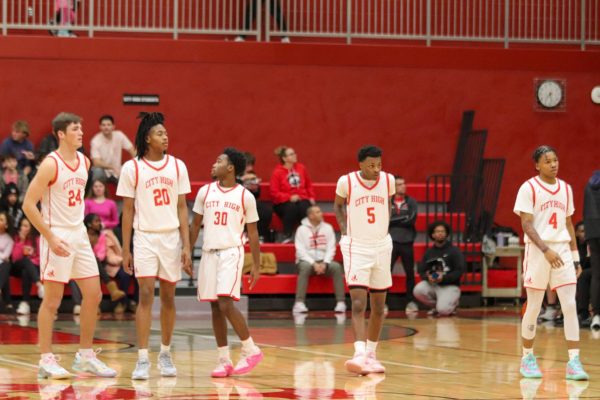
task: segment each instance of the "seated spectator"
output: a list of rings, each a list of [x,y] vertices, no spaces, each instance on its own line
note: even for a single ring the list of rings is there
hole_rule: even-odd
[[[20,196],[19,191],[17,187],[14,183],[7,184],[2,192],[2,196],[0,199],[0,211],[6,212],[13,224],[13,228],[18,231],[20,223],[24,215],[22,209],[22,205],[19,201]]]
[[[112,301],[117,301],[125,297],[125,293],[119,289],[115,281],[112,280],[109,271],[115,276],[122,263],[121,247],[118,242],[114,234],[108,230],[102,230],[102,223],[99,216],[93,213],[85,216],[84,221],[90,242],[97,260],[100,279],[106,286],[109,292]]]
[[[61,28],[59,30],[51,32],[58,37],[76,37],[77,35],[68,28],[76,24],[76,15],[77,3],[81,0],[54,0],[55,23]]]
[[[21,120],[14,122],[10,136],[4,140],[0,146],[0,155],[5,156],[11,154],[17,159],[18,165],[18,169],[22,171],[25,175],[29,175],[35,162],[34,146],[28,139],[28,137],[30,132],[28,122]]]
[[[333,227],[328,223],[323,221],[323,215],[321,209],[317,206],[311,206],[307,212],[307,217],[303,219],[296,232],[295,238],[296,260],[298,274],[295,304],[293,308],[293,313],[301,313],[308,312],[305,302],[307,288],[310,275],[324,275],[333,279],[335,295],[337,302],[334,311],[343,314],[346,310],[345,298],[344,275],[343,267],[337,262],[333,260],[336,250],[336,239]]]
[[[442,221],[438,221],[431,224],[428,228],[428,235],[433,241],[433,246],[426,250],[422,261],[417,268],[422,281],[415,286],[413,293],[416,299],[432,309],[429,313],[444,316],[453,314],[458,306],[461,293],[460,288],[461,277],[465,268],[465,261],[462,252],[448,240],[451,232],[449,225]]]
[[[581,327],[590,327],[592,320],[589,309],[590,303],[590,294],[592,278],[590,258],[587,244],[585,240],[585,230],[583,221],[579,221],[575,226],[575,233],[578,250],[580,258],[580,264],[582,268],[582,272],[577,281],[576,299],[578,316]]]
[[[12,236],[12,224],[10,223],[8,215],[4,212],[0,212],[0,290],[2,293],[0,307],[0,312],[3,313],[7,312],[9,313],[14,311],[11,302],[9,280],[11,269],[11,264],[10,260],[14,242]]]
[[[104,115],[99,119],[100,127],[100,132],[95,135],[91,141],[92,180],[101,179],[107,182],[117,182],[120,174],[122,163],[122,151],[125,150],[133,157],[135,157],[134,146],[124,133],[119,130],[115,130],[114,118],[110,115]]]
[[[114,310],[115,313],[122,313],[128,311],[135,313],[137,309],[137,305],[139,301],[139,283],[135,276],[135,272],[130,275],[122,268],[120,268],[117,273],[116,278],[119,288],[124,291],[126,295],[117,305]],[[118,244],[122,243],[122,214],[119,215],[119,223],[113,230]],[[134,291],[130,297],[129,293],[129,288],[133,283]],[[133,244],[132,242],[130,251],[133,251]]]
[[[105,183],[99,179],[94,179],[91,188],[88,198],[85,199],[85,215],[94,214],[99,216],[104,228],[109,229],[115,228],[119,223],[119,218],[117,205],[114,200],[107,198],[107,189]]]
[[[306,215],[306,211],[310,206],[315,204],[314,200],[315,196],[313,187],[307,171],[304,165],[297,162],[297,157],[293,148],[282,146],[275,149],[275,154],[279,157],[280,163],[274,170],[270,182],[270,189],[274,210],[281,219],[283,224],[283,243],[290,243],[293,239],[293,233],[295,228]]]
[[[20,194],[17,202],[22,203],[26,191],[29,183],[28,177],[21,171],[17,169],[17,160],[14,155],[9,153],[10,154],[5,155],[2,162],[2,174],[0,178],[0,192],[3,192],[7,184],[11,183],[15,184]]]
[[[272,241],[270,229],[270,225],[272,218],[272,208],[270,204],[259,200],[261,190],[260,185],[261,179],[256,174],[254,170],[255,158],[251,153],[244,153],[246,160],[246,168],[244,174],[239,179],[244,187],[253,194],[256,199],[257,210],[259,218],[257,225],[258,230],[261,242]]]
[[[17,309],[17,314],[30,315],[31,289],[33,284],[37,284],[37,291],[39,299],[43,298],[44,292],[44,288],[40,280],[39,234],[25,216],[20,222],[18,232],[14,237],[14,244],[11,257],[12,261],[11,275],[21,278],[22,286],[22,299]]]

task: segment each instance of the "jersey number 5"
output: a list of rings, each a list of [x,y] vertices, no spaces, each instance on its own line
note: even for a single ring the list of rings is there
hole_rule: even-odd
[[[74,190],[70,190],[68,194],[68,203],[69,207],[74,207],[77,203],[82,204],[81,189],[78,189],[76,193]]]
[[[154,189],[153,193],[154,197],[155,206],[169,205],[170,203],[170,199],[169,194],[166,188],[162,189]]]
[[[366,209],[368,217],[367,223],[371,224],[375,223],[375,218],[374,207],[369,207]]]
[[[551,226],[555,229],[557,229],[557,216],[556,212],[552,214],[549,220],[549,225],[553,225]]]

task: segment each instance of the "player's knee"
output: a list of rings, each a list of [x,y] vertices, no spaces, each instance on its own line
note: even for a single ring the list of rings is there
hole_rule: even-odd
[[[161,307],[163,308],[174,309],[175,307],[175,301],[174,296],[161,296]]]
[[[141,303],[146,303],[150,302],[151,303],[154,297],[154,287],[150,286],[140,286],[139,291],[140,304]]]
[[[361,313],[365,312],[366,306],[366,301],[363,299],[353,299],[352,302],[352,312],[355,313]]]
[[[378,303],[371,306],[371,315],[382,318],[385,314],[385,303],[381,303],[381,304]]]
[[[218,307],[220,312],[226,315],[230,313],[233,307],[233,303],[231,299],[232,298],[224,297],[220,297],[218,301]]]
[[[46,296],[42,301],[42,308],[44,308],[54,313],[56,313],[61,303],[62,298],[53,298]]]

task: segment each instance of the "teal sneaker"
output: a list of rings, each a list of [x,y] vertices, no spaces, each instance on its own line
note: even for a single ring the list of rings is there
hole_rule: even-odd
[[[588,374],[584,370],[578,355],[571,360],[567,363],[566,374],[566,379],[579,381],[582,380],[588,380],[589,378]]]
[[[529,354],[521,359],[521,364],[520,371],[521,375],[525,378],[542,378],[542,373],[537,364],[536,358],[533,354]]]

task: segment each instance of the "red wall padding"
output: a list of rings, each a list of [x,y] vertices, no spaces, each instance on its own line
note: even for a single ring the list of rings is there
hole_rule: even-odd
[[[49,129],[51,119],[58,111],[69,110],[83,115],[88,139],[97,131],[97,118],[104,113],[113,113],[118,126],[132,138],[137,126],[135,114],[149,107],[124,106],[120,100],[123,93],[158,93],[162,104],[154,109],[164,111],[171,140],[171,152],[186,162],[193,180],[206,180],[215,157],[226,146],[232,145],[257,154],[257,171],[267,180],[276,161],[271,151],[279,144],[293,145],[315,181],[334,181],[339,175],[356,167],[355,154],[360,145],[371,143],[383,146],[385,169],[402,174],[410,181],[424,181],[429,174],[450,172],[463,110],[476,109],[475,128],[489,129],[486,157],[506,157],[507,164],[497,218],[500,223],[519,226],[511,211],[518,186],[535,172],[529,155],[537,145],[547,143],[557,147],[561,162],[561,177],[573,184],[577,209],[582,210],[582,188],[593,169],[598,168],[600,141],[600,106],[590,103],[590,89],[600,83],[600,52],[563,49],[434,48],[370,45],[273,44],[132,39],[65,39],[8,36],[0,38],[0,123],[7,134],[14,119],[25,118],[32,124],[32,139],[36,143]],[[533,80],[541,76],[567,79],[567,112],[535,112]]]

